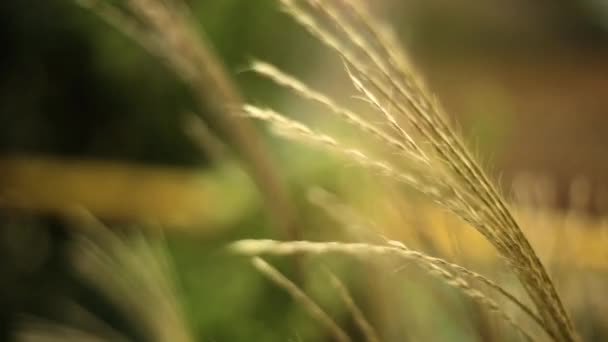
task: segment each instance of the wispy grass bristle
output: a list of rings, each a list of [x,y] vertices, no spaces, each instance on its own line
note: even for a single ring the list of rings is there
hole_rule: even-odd
[[[408,173],[404,171],[399,171],[393,166],[387,162],[377,160],[372,158],[362,151],[354,148],[344,146],[334,138],[328,135],[317,132],[300,122],[292,120],[272,110],[259,108],[252,105],[244,105],[243,110],[244,114],[257,119],[263,120],[271,124],[275,131],[280,135],[308,143],[312,143],[323,147],[339,154],[356,163],[364,168],[408,185],[434,198],[440,198],[441,192],[437,187],[425,184],[423,180],[412,173]]]
[[[362,240],[358,239],[362,242],[371,241],[378,241],[387,245],[405,250],[410,251],[408,247],[400,241],[392,240],[380,237],[374,234],[375,229],[369,226],[370,222],[362,222],[363,218],[358,215],[355,209],[337,201],[334,195],[321,188],[314,188],[309,191],[309,197],[312,203],[318,206],[338,222],[354,236],[361,236],[365,235],[367,238]],[[418,251],[414,251],[419,259],[424,262],[436,264],[449,270],[464,278],[476,280],[505,297],[518,307],[532,319],[539,327],[543,328],[544,326],[539,316],[527,305],[522,302],[514,295],[497,283],[482,275],[457,264],[452,263],[440,258],[430,256]],[[545,331],[550,335],[551,331]]]
[[[332,0],[280,0],[284,11],[290,15],[304,28],[339,55],[345,63],[346,71],[358,92],[372,104],[384,120],[397,133],[400,144],[389,141],[375,131],[370,129],[371,124],[363,122],[356,113],[338,106],[328,97],[317,93],[293,78],[267,64],[257,63],[258,72],[282,85],[295,91],[303,97],[322,103],[348,122],[353,123],[365,132],[384,141],[388,148],[405,148],[417,161],[416,167],[428,171],[424,189],[441,189],[442,197],[432,197],[439,192],[424,192],[441,205],[449,209],[479,231],[508,263],[521,282],[534,305],[544,328],[557,341],[574,341],[578,338],[550,277],[525,236],[505,200],[476,161],[456,130],[449,125],[445,112],[433,95],[427,90],[409,59],[401,51],[394,40],[368,12],[357,1],[347,2]],[[390,174],[402,174],[402,170],[391,167]],[[334,141],[332,137],[324,136],[324,142]],[[405,184],[414,184],[410,178]],[[366,155],[365,160],[374,160]]]
[[[336,275],[328,271],[329,278],[332,285],[339,295],[348,311],[350,312],[355,322],[365,337],[366,341],[371,342],[380,342],[381,340],[378,333],[376,331],[365,316],[363,312],[352,297],[348,289]]]
[[[230,249],[237,253],[252,256],[269,254],[274,255],[294,255],[298,254],[313,255],[322,255],[334,253],[358,257],[381,256],[389,256],[401,258],[415,262],[430,274],[438,278],[444,283],[459,290],[464,294],[501,318],[522,335],[527,341],[535,341],[531,334],[502,309],[498,303],[480,291],[474,288],[463,278],[439,265],[439,263],[429,261],[429,258],[416,251],[400,248],[402,247],[374,245],[362,243],[319,242],[299,241],[283,242],[272,240],[240,240],[230,245]]]
[[[330,98],[314,90],[292,76],[285,73],[279,69],[272,65],[261,61],[254,61],[251,66],[251,69],[258,74],[268,78],[280,85],[290,89],[303,98],[311,100],[321,104],[328,108],[331,112],[342,118],[364,132],[369,134],[394,149],[406,158],[412,158],[417,161],[426,163],[427,159],[413,143],[408,146],[362,118],[357,114],[352,111],[337,104]]]
[[[302,307],[308,311],[310,315],[326,328],[336,341],[341,342],[350,342],[351,340],[348,335],[324,310],[301,289],[294,283],[286,277],[278,270],[262,259],[258,257],[253,257],[252,263],[256,269],[274,283],[288,292]]]

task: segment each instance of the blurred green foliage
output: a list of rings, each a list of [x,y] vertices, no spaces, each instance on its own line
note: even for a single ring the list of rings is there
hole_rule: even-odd
[[[162,63],[114,28],[109,26],[93,13],[80,8],[71,1],[26,1],[3,1],[0,5],[0,42],[5,52],[0,59],[0,151],[5,153],[58,154],[76,157],[95,157],[187,165],[201,162],[201,153],[183,133],[182,114],[197,110],[189,90]],[[214,44],[227,69],[248,96],[256,97],[269,94],[268,83],[261,83],[245,73],[237,75],[238,71],[245,69],[251,57],[268,57],[281,65],[309,52],[302,41],[311,40],[278,11],[272,0],[251,2],[229,0],[194,2],[194,11],[201,24],[201,28]],[[298,60],[298,70],[305,72],[307,59]]]
[[[91,13],[78,7],[69,0],[5,0],[0,2],[0,118],[0,154],[55,154],[73,157],[117,159],[157,164],[202,165],[208,160],[183,132],[182,114],[198,110],[189,89],[160,61]],[[196,336],[205,341],[284,341],[294,337],[303,340],[321,339],[316,323],[282,290],[271,284],[252,268],[247,260],[230,255],[225,249],[226,244],[237,239],[274,236],[267,218],[258,204],[231,222],[235,226],[212,238],[178,234],[169,236],[169,251],[173,257],[185,310]],[[9,241],[11,248],[2,248],[0,295],[2,328],[0,340],[8,335],[17,313],[28,313],[58,318],[57,302],[64,297],[74,297],[120,329],[130,331],[129,318],[123,317],[77,279],[67,265],[66,246],[70,239],[70,227],[52,217],[18,220],[6,216],[2,221],[3,242]],[[306,79],[314,67],[317,42],[279,11],[275,0],[210,0],[190,2],[202,33],[207,36],[245,97],[270,105],[281,100],[270,82],[263,82],[246,72],[250,57],[266,59]],[[312,183],[332,187],[351,181],[334,164],[306,147],[281,144],[270,147],[280,154],[278,160],[291,160],[287,165],[281,165],[301,212],[300,224],[313,236],[323,234],[318,230],[334,224],[328,218],[313,211],[305,200],[306,188]],[[403,301],[395,304],[394,326],[387,328],[388,336],[407,336],[398,323],[415,306],[422,317],[450,329],[436,332],[444,340],[474,339],[472,329],[431,307],[435,298],[420,295],[422,285],[411,281],[399,288]],[[465,115],[471,136],[479,138],[482,154],[499,149],[511,122],[487,119],[488,115],[473,108]],[[426,43],[437,48],[440,58],[452,59],[453,45],[442,45],[442,39],[432,40],[438,29],[449,35],[456,31],[443,30],[430,15],[412,41],[419,46]],[[32,230],[43,231],[48,242],[45,261],[31,270],[21,268],[19,262],[39,238]],[[491,94],[473,94],[475,99],[482,98],[495,115],[509,110],[502,99],[494,99]],[[336,315],[342,317],[331,294],[318,290],[318,294]],[[361,276],[351,262],[337,262],[346,277]],[[432,291],[456,302],[444,288]],[[289,273],[291,261],[281,260],[278,264]],[[586,27],[599,37],[599,28]],[[307,284],[312,291],[324,285]],[[139,332],[132,331],[133,337],[143,339]],[[583,35],[587,30],[578,28],[574,32]],[[467,35],[468,21],[461,28]],[[352,323],[345,318],[345,325],[352,328]],[[237,197],[240,189],[232,189]],[[319,271],[311,266],[310,273]]]

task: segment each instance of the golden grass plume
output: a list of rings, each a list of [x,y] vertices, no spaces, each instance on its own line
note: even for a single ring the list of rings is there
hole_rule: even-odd
[[[351,111],[341,107],[332,100],[268,64],[256,62],[252,66],[253,70],[292,90],[302,97],[322,104],[364,132],[384,142],[388,148],[401,150],[409,160],[415,162],[412,170],[399,170],[360,151],[341,147],[340,143],[330,136],[317,134],[306,126],[280,117],[277,113],[250,105],[244,106],[244,112],[251,116],[268,121],[288,136],[319,143],[354,159],[360,164],[400,180],[432,198],[435,202],[448,209],[470,224],[486,238],[509,264],[521,282],[537,311],[543,326],[552,338],[559,341],[576,341],[578,337],[551,279],[520,227],[506,201],[475,159],[456,130],[449,124],[446,114],[437,100],[426,87],[407,56],[383,26],[374,19],[358,1],[314,0],[281,0],[282,8],[308,31],[340,56],[344,62],[349,77],[362,97],[374,106],[392,132],[384,132]]]

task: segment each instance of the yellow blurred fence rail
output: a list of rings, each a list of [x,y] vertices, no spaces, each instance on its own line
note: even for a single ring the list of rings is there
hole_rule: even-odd
[[[33,157],[12,157],[0,159],[0,209],[61,215],[75,208],[84,208],[97,217],[120,222],[156,222],[169,229],[187,229],[206,234],[228,227],[242,216],[245,211],[257,205],[255,188],[244,173],[234,165],[217,170],[204,171],[186,168],[166,167],[111,161],[89,160],[76,160]],[[581,269],[608,270],[608,220],[564,213],[518,210],[520,219],[527,235],[540,254],[541,258],[561,267]],[[479,234],[448,214],[432,206],[418,205],[410,211],[415,214],[417,224],[387,219],[387,224],[395,227],[386,229],[391,237],[405,241],[423,238],[431,242],[444,255],[462,254],[475,260],[492,261],[497,255]],[[467,248],[458,250],[454,235],[460,240],[467,239]]]
[[[227,213],[226,206],[231,206],[231,211],[237,210],[246,204],[253,187],[246,182],[246,176],[234,168],[222,170],[222,177],[212,176],[213,172],[205,172],[195,169],[142,165],[131,163],[110,161],[17,157],[0,159],[0,207],[7,209],[14,209],[53,214],[61,214],[76,207],[84,208],[96,216],[106,219],[124,222],[155,222],[168,226],[186,226],[193,225],[209,227],[223,223],[231,213]],[[232,196],[229,186],[225,186],[222,178],[231,178],[241,186],[240,196]]]

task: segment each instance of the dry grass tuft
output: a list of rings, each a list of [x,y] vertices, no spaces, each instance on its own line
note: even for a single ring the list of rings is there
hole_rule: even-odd
[[[560,341],[574,341],[578,339],[571,321],[546,270],[531,246],[502,195],[476,161],[458,133],[448,122],[443,108],[424,84],[404,52],[397,45],[394,38],[356,1],[318,0],[280,0],[284,10],[309,32],[334,51],[343,59],[349,76],[358,92],[377,109],[379,115],[393,132],[384,132],[355,113],[338,105],[332,100],[266,63],[255,62],[252,70],[292,90],[301,97],[321,103],[331,111],[371,136],[385,143],[387,148],[399,150],[404,158],[413,163],[412,169],[405,171],[376,160],[362,151],[343,148],[337,140],[327,135],[320,135],[302,124],[282,118],[274,112],[248,105],[243,110],[251,116],[268,121],[284,135],[315,143],[353,158],[361,165],[396,179],[423,193],[470,224],[492,244],[518,277],[534,305],[544,328],[553,339]],[[277,253],[287,253],[304,246],[300,245],[272,245]],[[330,243],[322,247],[316,246],[306,252],[320,252],[337,246]],[[359,247],[350,246],[359,252],[371,246]],[[457,285],[462,282],[449,280]],[[252,242],[248,247],[258,246]],[[385,250],[374,247],[374,251]]]
[[[78,209],[71,213],[72,218],[80,229],[73,244],[71,260],[81,278],[95,288],[133,323],[141,325],[149,338],[156,341],[189,342],[194,341],[184,315],[179,298],[175,275],[162,239],[152,240],[138,233],[123,236],[112,231],[85,211]],[[128,341],[129,339],[78,305],[72,305],[72,309],[76,308],[76,314],[84,325],[93,325],[95,329],[87,330],[41,319],[35,318],[25,320],[16,335],[18,341]]]
[[[95,229],[80,237],[75,246],[72,259],[77,269],[85,281],[98,288],[109,300],[126,313],[128,317],[143,325],[155,340],[162,341],[193,342],[179,299],[175,276],[162,241],[153,241],[138,233],[128,237],[124,237],[112,232],[102,225],[92,222]],[[150,309],[149,304],[154,302],[154,309]]]

